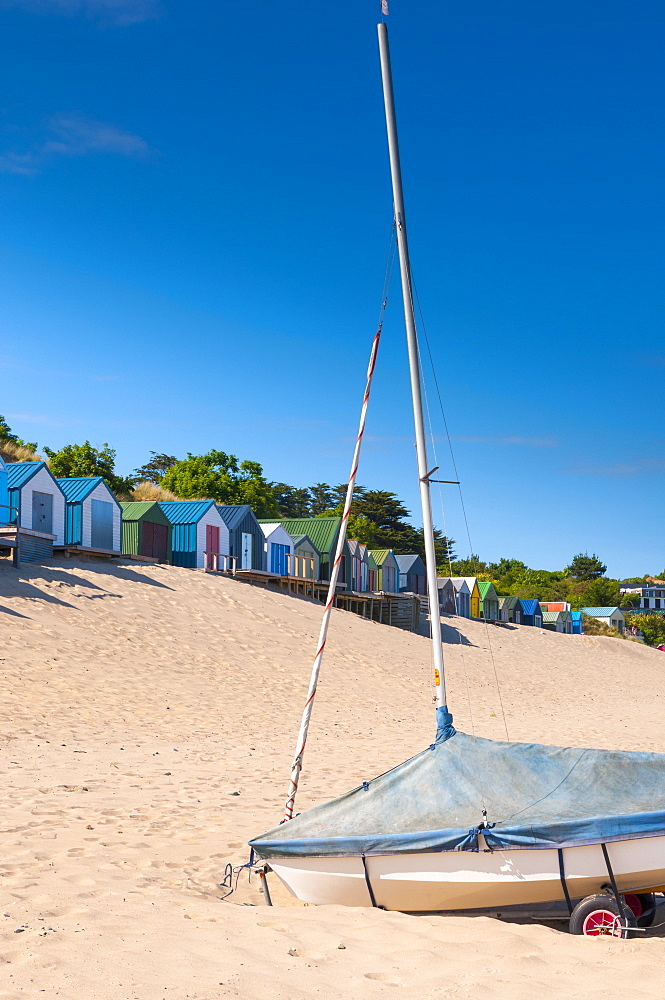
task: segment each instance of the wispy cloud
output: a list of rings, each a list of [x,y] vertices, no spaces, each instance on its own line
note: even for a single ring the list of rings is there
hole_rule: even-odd
[[[659,457],[642,457],[634,460],[604,465],[600,464],[581,464],[564,470],[565,473],[573,475],[586,475],[604,478],[630,478],[645,475],[665,472],[665,458]]]
[[[154,19],[161,15],[162,9],[160,0],[0,0],[0,9],[19,8],[33,13],[56,14],[67,16],[82,16],[116,26],[126,26]]]
[[[49,120],[41,137],[25,150],[12,150],[0,155],[0,171],[23,175],[33,175],[38,173],[50,162],[59,157],[79,157],[91,154],[110,154],[133,158],[145,158],[151,150],[145,140],[110,123],[98,121],[79,112],[56,114]]]
[[[538,448],[555,448],[559,446],[558,440],[554,437],[528,437],[516,435],[494,436],[454,434],[450,437],[456,441],[468,443],[475,443],[499,446],[522,446]]]

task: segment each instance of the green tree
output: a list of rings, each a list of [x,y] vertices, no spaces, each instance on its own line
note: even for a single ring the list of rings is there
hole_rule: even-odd
[[[321,514],[333,506],[336,502],[333,497],[333,492],[330,486],[324,483],[318,483],[308,489],[310,507],[309,516],[316,516]]]
[[[650,646],[657,646],[665,643],[665,617],[654,614],[636,614],[626,616],[626,624],[627,628],[635,627],[642,632],[645,643]]]
[[[279,507],[270,485],[263,476],[262,466],[258,463],[247,460],[239,463],[236,456],[214,450],[203,456],[188,454],[186,459],[178,462],[167,470],[159,485],[184,499],[210,498],[221,504],[249,504],[258,517],[279,517]]]
[[[150,453],[151,457],[149,461],[139,468],[135,470],[133,476],[136,482],[150,482],[159,485],[166,472],[176,464],[178,460],[175,456],[170,456],[152,451]]]
[[[487,574],[489,565],[476,554],[472,554],[467,558],[454,560],[452,564],[452,571],[454,576],[465,577],[465,576],[472,577]]]
[[[634,608],[639,607],[641,598],[640,594],[632,593],[625,593],[620,595],[620,607],[623,609]]]
[[[115,471],[116,450],[110,447],[108,443],[104,443],[101,449],[96,449],[86,440],[82,445],[68,445],[57,451],[44,446],[43,450],[48,457],[50,469],[54,476],[68,478],[101,476],[115,494],[125,495],[129,492],[133,484],[133,479],[119,476]]]
[[[20,447],[24,447],[32,451],[36,451],[38,446],[36,442],[26,442],[13,433],[4,416],[0,415],[0,441],[7,441]]]
[[[575,594],[571,602],[576,608],[583,607],[613,607],[619,605],[619,586],[618,581],[600,577],[587,582],[582,590]]]
[[[584,581],[592,580],[603,576],[607,568],[595,553],[590,556],[586,553],[581,553],[573,557],[571,565],[566,568],[566,572],[572,579]]]
[[[281,516],[287,518],[308,517],[312,515],[312,506],[310,492],[307,488],[296,488],[284,483],[270,483],[271,488],[279,507]]]

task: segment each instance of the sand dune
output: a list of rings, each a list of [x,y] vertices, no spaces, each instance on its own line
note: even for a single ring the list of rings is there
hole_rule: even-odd
[[[481,995],[487,999],[597,997],[600,990],[660,997],[665,987],[665,942],[654,932],[639,941],[575,939],[552,927],[506,924],[486,918],[412,917],[396,913],[303,906],[275,886],[273,909],[264,908],[259,886],[245,883],[224,903],[218,886],[226,863],[247,860],[246,840],[279,820],[321,609],[316,604],[178,568],[65,561],[44,567],[0,568],[0,738],[4,796],[0,859],[1,997],[64,997],[79,1000],[257,998],[363,997],[454,998]],[[502,630],[448,618],[445,629],[451,706],[459,728],[490,736],[551,743],[665,751],[662,725],[665,656],[637,644],[610,639],[558,635],[524,627]],[[429,743],[433,733],[428,642],[420,638],[336,611],[297,805],[300,809],[324,800],[397,763]]]

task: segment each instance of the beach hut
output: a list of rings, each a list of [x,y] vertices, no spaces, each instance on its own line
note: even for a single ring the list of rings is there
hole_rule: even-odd
[[[542,617],[542,611],[538,599],[520,598],[519,600],[520,604],[522,624],[538,627],[542,627],[543,622]]]
[[[188,568],[204,569],[206,565],[205,553],[217,553],[228,556],[229,532],[213,500],[187,500],[181,501],[160,502],[159,506],[171,525],[172,530],[171,541],[172,546],[171,561],[173,565]]]
[[[371,550],[367,549],[366,551],[367,563],[367,590],[370,592],[376,592],[378,588],[377,587],[378,568]]]
[[[24,462],[20,463],[10,463],[6,466],[8,487],[8,502],[11,508],[11,523],[18,524],[26,531],[21,533],[20,549],[22,561],[36,561],[53,556],[53,546],[65,544],[65,495],[45,462]]]
[[[471,593],[466,578],[461,577],[459,578],[451,578],[455,591],[455,595],[457,611],[458,616],[470,619],[471,615],[470,609]]]
[[[584,607],[580,609],[582,614],[599,621],[605,624],[609,627],[615,628],[623,633],[625,626],[625,617],[623,612],[620,608],[616,607]]]
[[[368,546],[364,543],[359,543],[360,554],[362,563],[361,570],[361,592],[366,592],[370,590],[369,583],[369,553]]]
[[[570,612],[571,608],[571,603],[564,601],[539,601],[543,610],[554,611],[565,611]]]
[[[121,551],[121,506],[103,478],[97,477],[63,478],[58,477],[56,480],[65,496],[65,546],[119,555]]]
[[[570,611],[571,618],[571,622],[572,634],[583,634],[582,621],[582,611]]]
[[[7,468],[1,454],[0,456],[0,525],[10,524],[12,519],[9,507],[8,480]]]
[[[452,578],[449,577],[437,578],[440,613],[456,615],[457,611],[456,590]]]
[[[293,544],[292,536],[286,531],[280,522],[265,522],[261,521],[260,524],[264,537],[265,566],[269,573],[281,575],[289,575],[289,563],[288,556],[292,554]]]
[[[229,549],[228,554],[236,559],[236,569],[265,570],[265,537],[260,525],[249,505],[240,505],[216,505],[217,509],[229,532]]]
[[[356,539],[347,539],[348,544],[351,572],[350,590],[354,592],[363,592],[363,553],[360,542]]]
[[[292,540],[293,551],[289,561],[289,575],[303,577],[307,579],[320,580],[320,555],[314,544],[306,533],[301,535],[290,536]]]
[[[488,581],[480,581],[478,586],[480,597],[480,614],[483,619],[490,621],[495,621],[499,620],[499,605],[497,592],[492,583]]]
[[[375,562],[377,567],[377,590],[392,593],[397,593],[398,580],[399,574],[399,567],[394,552],[390,549],[384,549],[380,550],[371,550]]]
[[[398,588],[400,592],[406,592],[416,594],[427,594],[427,589],[426,568],[422,559],[418,554],[408,554],[406,555],[396,555],[396,559],[399,567],[399,577]]]
[[[126,555],[140,555],[156,559],[159,563],[171,563],[171,540],[172,530],[170,522],[156,501],[134,501],[132,502],[121,502],[122,518],[122,553]]]
[[[542,610],[542,627],[551,631],[564,632],[563,612],[559,611],[554,611]]]
[[[514,596],[508,596],[502,596],[498,598],[499,604],[499,610],[502,621],[521,625],[522,621],[520,599]]]
[[[315,517],[313,518],[260,519],[259,524],[280,524],[291,537],[298,535],[305,534],[310,538],[320,555],[320,579],[328,580],[330,576],[330,564],[334,557],[336,543],[341,523],[341,517]],[[346,582],[346,567],[344,567],[344,573],[340,575],[341,582]]]
[[[469,591],[469,617],[474,618],[481,618],[480,597],[480,593],[478,585],[478,581],[476,577],[465,577],[459,578],[465,581]]]

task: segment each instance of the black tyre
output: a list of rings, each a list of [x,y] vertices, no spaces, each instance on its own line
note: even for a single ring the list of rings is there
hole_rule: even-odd
[[[654,893],[640,893],[638,894],[625,894],[623,898],[626,904],[632,912],[638,927],[645,928],[650,927],[654,922],[656,913],[655,909],[656,899]]]
[[[613,896],[606,894],[597,894],[581,900],[574,909],[570,919],[570,932],[577,935],[592,936],[611,936],[624,939],[630,937],[631,929],[636,926],[636,920],[629,906],[623,904],[619,906]]]

